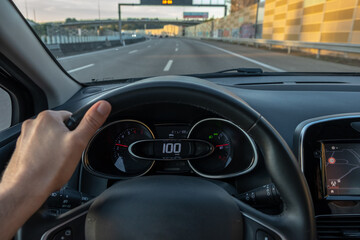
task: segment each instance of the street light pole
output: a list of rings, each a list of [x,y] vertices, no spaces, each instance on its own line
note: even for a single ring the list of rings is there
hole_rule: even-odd
[[[28,9],[27,0],[25,0],[25,5],[26,15],[26,19],[29,19],[28,14]]]
[[[258,14],[259,10],[260,0],[258,0],[257,3],[257,9],[255,23],[255,31],[254,36],[255,34],[254,38],[258,38],[257,37],[258,30],[257,32],[258,26]]]
[[[98,0],[98,12],[99,22],[101,20],[100,9],[100,0]]]
[[[122,5],[118,4],[118,10],[119,24],[118,23],[119,27],[120,42],[122,45],[123,43],[123,41],[121,32],[122,28],[121,15],[121,6]]]

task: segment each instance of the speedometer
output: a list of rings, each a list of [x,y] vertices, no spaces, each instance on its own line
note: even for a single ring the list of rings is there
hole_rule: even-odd
[[[122,120],[111,123],[101,129],[100,129],[90,142],[84,153],[83,160],[84,167],[93,174],[104,177],[120,179],[140,176],[148,172],[154,164],[154,161],[138,159],[130,155],[129,150],[129,146],[133,143],[140,140],[154,139],[154,135],[148,126],[141,122],[136,120]]]
[[[151,139],[153,138],[151,131],[144,124],[137,122],[128,122],[123,124],[123,129],[122,130],[115,139],[114,143],[113,152],[113,158],[114,166],[119,170],[125,173],[130,174],[138,174],[143,172],[149,169],[153,163],[152,161],[139,160],[132,157],[129,152],[129,146],[133,143],[140,140]]]

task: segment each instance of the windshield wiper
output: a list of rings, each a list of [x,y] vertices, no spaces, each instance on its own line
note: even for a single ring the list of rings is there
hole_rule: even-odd
[[[263,72],[264,71],[260,68],[235,68],[233,69],[229,69],[216,72],[214,73],[226,73],[235,72],[249,74],[262,74]]]
[[[189,74],[183,76],[190,76],[202,78],[209,78],[224,77],[228,77],[247,76],[260,76],[266,74],[268,74],[268,72],[264,73],[262,69],[260,68],[233,68],[235,69],[230,69],[209,73]]]

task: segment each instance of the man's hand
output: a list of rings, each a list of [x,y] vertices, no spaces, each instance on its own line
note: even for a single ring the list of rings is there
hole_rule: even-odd
[[[16,231],[43,203],[46,200],[50,193],[61,188],[70,178],[79,162],[82,153],[90,139],[98,129],[105,121],[111,111],[111,107],[109,103],[105,101],[99,101],[90,108],[76,129],[70,132],[64,124],[64,121],[70,117],[71,113],[66,111],[45,111],[39,114],[36,119],[23,122],[21,134],[17,141],[15,151],[3,175],[0,185],[0,239],[6,239],[11,238]]]

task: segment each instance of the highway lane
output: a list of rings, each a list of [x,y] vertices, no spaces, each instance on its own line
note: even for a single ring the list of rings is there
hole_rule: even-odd
[[[166,39],[154,39],[141,43],[120,48],[112,49],[108,51],[101,51],[97,53],[69,57],[58,60],[73,77],[81,82],[88,82],[93,79],[100,80],[122,79],[164,75],[188,74],[207,73],[231,68],[244,67],[259,67],[259,65],[218,50],[212,48],[201,42],[186,39],[172,38]],[[268,71],[275,71],[272,69],[265,69]]]
[[[242,46],[233,44],[225,43],[210,41],[212,42],[207,42],[214,46],[226,49],[233,52],[239,53],[246,57],[263,62],[282,69],[288,72],[360,72],[360,67],[351,66],[317,59],[309,57],[305,57],[290,55],[284,53],[271,51],[262,49],[258,49],[251,47]]]
[[[157,39],[155,38],[147,41],[122,47],[68,57],[60,58],[59,61],[64,67],[73,77],[81,82],[88,82],[93,79],[99,81],[104,80],[134,78],[164,75],[206,73],[233,68],[245,67],[246,68],[261,68],[265,71],[270,72],[304,72],[360,72],[360,67],[356,67],[309,58],[289,55],[277,52],[231,44],[218,42],[208,42],[179,38],[169,38]]]

